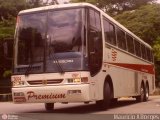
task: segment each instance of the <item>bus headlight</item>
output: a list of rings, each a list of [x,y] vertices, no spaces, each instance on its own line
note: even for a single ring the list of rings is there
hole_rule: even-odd
[[[66,82],[71,83],[88,83],[88,77],[84,77],[80,78],[74,78],[68,79],[68,81]]]
[[[21,86],[25,85],[25,82],[23,81],[12,81],[12,85],[13,87],[17,86]]]
[[[81,79],[79,78],[71,78],[73,79],[68,79],[68,83],[80,83],[81,81]]]

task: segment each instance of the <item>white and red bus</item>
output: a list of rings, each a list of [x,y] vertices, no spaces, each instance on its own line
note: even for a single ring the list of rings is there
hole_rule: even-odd
[[[149,94],[153,93],[155,86],[155,76],[152,50],[151,46],[146,43],[97,7],[87,3],[78,3],[74,4],[55,5],[37,8],[21,11],[18,15],[15,35],[14,50],[14,60],[12,80],[13,86],[12,91],[12,95],[14,103],[45,103],[46,110],[50,110],[54,109],[54,103],[59,103],[82,102],[87,103],[92,102],[96,102],[97,107],[104,109],[108,109],[110,102],[115,101],[119,98],[124,97],[133,97],[140,102],[148,100]]]

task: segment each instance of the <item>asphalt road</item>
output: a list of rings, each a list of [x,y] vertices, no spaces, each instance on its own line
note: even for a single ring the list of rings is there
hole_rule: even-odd
[[[109,115],[112,114],[111,118],[115,119],[113,115],[122,114],[155,114],[153,115],[157,114],[159,115],[158,117],[156,116],[157,120],[159,120],[160,120],[160,96],[150,96],[149,101],[147,102],[138,103],[132,98],[124,98],[120,99],[117,103],[111,105],[109,109],[105,111],[101,111],[97,110],[94,104],[94,103],[89,104],[77,103],[61,104],[59,103],[55,104],[55,110],[51,112],[47,112],[44,107],[44,104],[40,103],[32,104],[14,104],[11,102],[1,102],[0,105],[0,114],[2,114],[3,117],[5,117],[4,114],[10,115],[9,117],[16,119],[16,117],[18,117],[18,120],[23,116],[28,115],[32,116],[31,117],[35,116],[34,118],[36,118],[36,114],[39,118],[38,120],[41,119],[46,116],[53,115],[58,117],[62,116],[65,118],[67,119],[67,117],[66,116],[64,117],[64,113],[65,115],[69,115],[73,117],[75,115],[80,115],[78,118],[83,118],[81,115],[85,115],[86,116],[88,115],[92,117],[92,119],[90,120],[96,120],[104,117],[101,116],[105,115]],[[98,117],[94,115],[100,115],[100,118],[95,119]],[[75,116],[74,120],[79,120]],[[32,118],[31,120],[35,120],[35,119]],[[0,120],[2,118],[0,115]],[[152,120],[156,120],[156,119],[150,119]],[[130,116],[128,117],[132,117],[134,116]],[[31,119],[26,118],[29,120]],[[55,119],[58,120],[58,118]],[[89,120],[89,118],[86,119]],[[14,116],[15,115],[16,115],[18,116]]]

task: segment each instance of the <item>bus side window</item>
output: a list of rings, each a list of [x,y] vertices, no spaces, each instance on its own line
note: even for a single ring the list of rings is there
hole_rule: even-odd
[[[143,59],[147,59],[146,54],[146,50],[144,45],[142,43],[141,45],[142,57]]]
[[[89,9],[89,16],[90,14],[89,18],[90,22],[89,20],[90,24],[89,31],[89,40],[93,42],[90,42],[90,44],[91,46],[92,43],[92,47],[90,46],[90,49],[92,49],[92,51],[96,50],[96,52],[99,48],[100,46],[101,48],[100,41],[102,38],[101,28],[100,17],[99,13],[98,13],[91,9]]]
[[[147,56],[147,60],[151,62],[151,54],[150,49],[146,47]]]
[[[137,40],[133,41],[135,42],[135,52],[136,56],[141,57],[141,53],[140,44]]]
[[[126,50],[126,45],[125,32],[124,33],[121,29],[117,28],[117,39],[118,47],[124,50]]]
[[[96,29],[99,33],[101,30],[101,25],[100,18],[100,14],[97,12],[91,9],[89,9],[89,13],[90,17],[89,15],[90,19],[89,17],[90,21],[90,28]]]
[[[113,25],[107,21],[107,20],[103,18],[104,30],[105,37],[105,41],[113,45],[116,45],[116,40],[115,33],[115,29],[114,25]]]
[[[89,36],[88,41],[89,57],[89,64],[91,72],[91,75],[95,75],[100,69],[102,65],[102,49],[103,51],[102,42],[102,32],[101,28],[100,13],[96,11],[92,10],[94,9],[89,9],[89,25],[88,38]]]
[[[150,50],[150,55],[152,64],[154,62],[153,59],[153,52],[154,51]]]
[[[134,54],[134,47],[133,38],[127,34],[126,37],[127,41],[127,45],[128,51],[129,52],[133,54]]]

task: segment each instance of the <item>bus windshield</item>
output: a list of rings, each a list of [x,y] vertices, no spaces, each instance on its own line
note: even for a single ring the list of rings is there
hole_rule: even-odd
[[[41,69],[33,69],[32,72],[57,72],[58,70],[58,66],[60,65],[64,71],[80,70],[84,69],[84,67],[86,63],[84,63],[85,59],[85,52],[86,44],[84,35],[85,24],[84,19],[85,21],[84,9],[80,8],[76,9],[56,10],[47,11],[43,12],[31,13],[19,15],[18,20],[17,30],[16,37],[16,45],[15,50],[17,47],[15,58],[16,62],[15,63],[20,72],[25,72],[24,65],[27,68],[31,63],[33,66],[39,66]],[[15,67],[15,71],[17,71],[16,69]],[[58,65],[55,64],[60,64]]]

